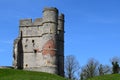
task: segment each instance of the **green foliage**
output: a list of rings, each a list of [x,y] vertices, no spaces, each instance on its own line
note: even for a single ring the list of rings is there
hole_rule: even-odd
[[[118,62],[112,62],[113,67],[112,70],[113,70],[113,74],[119,73],[119,66]]]
[[[97,76],[93,78],[87,80],[120,80],[120,74],[113,74],[109,75],[99,76]]]
[[[27,71],[20,70],[8,69],[0,69],[0,80],[66,80],[66,79],[57,75],[46,73],[41,72]]]

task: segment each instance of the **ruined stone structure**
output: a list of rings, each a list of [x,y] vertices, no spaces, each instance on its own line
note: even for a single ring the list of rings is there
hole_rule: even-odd
[[[46,72],[56,74],[63,76],[64,76],[64,15],[62,14],[59,15],[58,10],[55,8],[45,8],[43,11],[43,18],[38,18],[34,21],[31,20],[33,19],[26,19],[20,20],[19,35],[17,39],[15,39],[14,44],[14,50],[13,59],[14,57],[13,63],[13,67],[17,69],[22,69],[36,71]]]

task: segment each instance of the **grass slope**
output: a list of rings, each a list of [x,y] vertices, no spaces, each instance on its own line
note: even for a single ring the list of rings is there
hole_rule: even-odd
[[[113,75],[110,75],[98,76],[87,80],[120,80],[120,74],[111,74]]]
[[[21,70],[7,69],[0,69],[0,80],[66,80],[66,79],[61,77],[57,75],[46,73],[40,72],[26,71]]]

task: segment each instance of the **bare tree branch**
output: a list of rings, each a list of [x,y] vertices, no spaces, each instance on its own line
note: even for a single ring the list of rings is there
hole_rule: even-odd
[[[70,55],[68,56],[66,56],[65,63],[65,73],[66,77],[72,80],[75,78],[75,74],[78,70],[79,72],[80,66],[79,68],[79,64],[75,57],[76,56]]]

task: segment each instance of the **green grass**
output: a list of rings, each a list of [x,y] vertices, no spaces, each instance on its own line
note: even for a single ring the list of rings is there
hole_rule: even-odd
[[[109,75],[99,76],[97,76],[93,78],[87,80],[120,80],[120,74],[113,74]]]
[[[41,72],[27,71],[22,70],[8,69],[0,69],[0,80],[66,80],[66,79],[57,75],[46,73]]]

